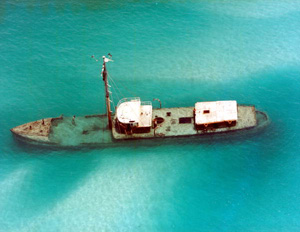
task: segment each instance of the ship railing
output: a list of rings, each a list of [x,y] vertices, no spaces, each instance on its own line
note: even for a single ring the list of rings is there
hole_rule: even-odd
[[[119,101],[117,105],[118,108],[119,106],[119,105],[125,102],[134,101],[140,101],[140,98],[138,97],[131,97],[127,98],[124,98]]]

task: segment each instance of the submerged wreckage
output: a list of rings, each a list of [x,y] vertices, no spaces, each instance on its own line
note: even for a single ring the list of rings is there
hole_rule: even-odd
[[[160,108],[153,108],[151,101],[141,101],[140,97],[129,98],[125,98],[119,101],[114,114],[111,109],[111,104],[107,70],[106,63],[112,60],[103,56],[102,75],[105,87],[106,109],[106,114],[100,115],[89,115],[81,117],[64,117],[48,118],[24,124],[11,129],[11,132],[19,139],[40,144],[44,144],[60,146],[68,146],[99,145],[112,144],[127,140],[152,139],[172,137],[193,136],[200,136],[239,131],[264,127],[269,121],[267,114],[261,111],[257,111],[253,105],[240,105],[234,100],[224,101],[196,102],[194,106],[190,107]]]

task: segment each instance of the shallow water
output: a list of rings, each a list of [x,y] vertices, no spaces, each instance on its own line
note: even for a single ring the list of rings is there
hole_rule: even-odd
[[[7,0],[0,2],[0,94],[1,98],[0,125],[0,231],[298,231],[300,219],[299,181],[300,173],[299,163],[300,97],[300,12],[297,1],[201,1],[145,1],[141,3],[134,1],[108,1],[104,3],[75,0],[68,4],[55,1],[29,1],[25,4],[19,1]],[[20,124],[46,117],[98,114],[105,113],[103,83],[99,75],[101,64],[91,58],[91,54],[100,57],[110,52],[115,62],[107,64],[110,75],[115,83],[111,82],[114,101],[122,97],[140,96],[144,100],[161,99],[163,107],[190,106],[200,100],[236,100],[240,103],[255,104],[258,109],[267,112],[271,120],[270,126],[260,133],[248,136],[171,141],[167,143],[156,141],[150,144],[136,142],[129,146],[92,149],[66,149],[35,147],[17,142],[11,135],[9,129]]]

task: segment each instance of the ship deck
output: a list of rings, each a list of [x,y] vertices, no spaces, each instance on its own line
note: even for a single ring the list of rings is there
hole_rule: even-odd
[[[195,129],[193,118],[193,107],[153,109],[153,118],[158,117],[164,118],[164,122],[158,125],[155,129],[151,128],[150,132],[130,135],[121,134],[116,131],[116,127],[109,131],[107,124],[107,117],[104,115],[93,115],[80,117],[76,117],[73,122],[72,117],[54,118],[48,118],[43,120],[39,120],[27,123],[14,128],[11,131],[15,134],[18,139],[25,140],[35,144],[47,144],[53,146],[71,147],[78,146],[99,146],[113,144],[120,144],[120,142],[130,139],[147,139],[156,138],[205,135],[214,134],[218,132],[227,132],[253,128],[264,127],[269,120],[267,115],[259,111],[255,111],[255,106],[244,106],[238,105],[238,120],[236,125],[231,127],[213,129],[204,131]],[[185,120],[183,124],[179,122],[179,118],[191,118],[191,120]]]
[[[52,124],[51,131],[49,135],[49,141],[60,144],[69,146],[81,144],[101,144],[112,143],[112,139],[111,130],[108,129],[107,123],[107,119],[106,115],[89,115],[91,116],[76,117],[74,121],[71,117],[67,117],[62,120],[58,119],[57,121],[53,121]]]
[[[17,136],[17,138],[28,141],[52,145],[67,146],[75,146],[87,144],[89,145],[98,144],[107,144],[112,143],[112,137],[111,132],[108,128],[107,123],[107,117],[104,115],[89,115],[91,116],[76,117],[73,121],[72,117],[66,117],[48,118],[43,120],[39,120],[21,125],[10,130]]]
[[[152,119],[159,118],[163,118],[164,122],[160,124],[155,128],[151,128],[150,132],[146,133],[135,133],[130,135],[118,133],[118,128],[113,127],[112,132],[114,138],[118,140],[121,139],[133,139],[150,138],[165,137],[188,136],[215,133],[223,132],[227,132],[249,128],[255,127],[257,124],[255,108],[254,106],[238,105],[238,119],[236,125],[231,127],[217,128],[213,128],[205,130],[196,130],[194,124],[194,120],[193,111],[194,107],[187,107],[167,108],[153,109]]]

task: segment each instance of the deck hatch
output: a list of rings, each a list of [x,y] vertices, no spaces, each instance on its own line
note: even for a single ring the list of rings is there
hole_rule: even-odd
[[[185,124],[192,123],[192,117],[181,117],[183,118],[179,118],[179,123],[181,124]]]

